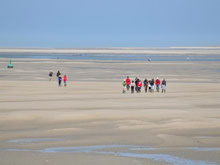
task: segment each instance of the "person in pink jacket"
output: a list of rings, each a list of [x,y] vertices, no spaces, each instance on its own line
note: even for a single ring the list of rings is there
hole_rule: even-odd
[[[142,82],[140,79],[137,84],[138,88],[138,92],[141,92]]]
[[[65,88],[67,85],[67,76],[65,74],[63,79],[64,83]]]

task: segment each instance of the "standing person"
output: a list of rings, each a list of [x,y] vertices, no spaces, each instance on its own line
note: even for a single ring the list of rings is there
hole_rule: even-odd
[[[154,92],[154,82],[155,84],[154,79],[152,79],[151,82],[150,86],[151,84],[151,91]]]
[[[51,81],[52,80],[53,72],[50,72],[49,75],[49,81]]]
[[[139,80],[137,86],[138,84],[138,92],[141,92],[142,82],[143,81]]]
[[[151,85],[151,81],[150,79],[148,83],[149,85],[149,92],[152,92]]]
[[[64,83],[65,88],[67,85],[67,76],[65,74],[63,79]]]
[[[160,81],[158,77],[157,77],[155,82],[156,86],[156,89],[158,93],[160,89]]]
[[[145,93],[147,93],[148,85],[148,80],[145,78],[144,82],[143,80],[145,91]]]
[[[135,81],[135,91],[138,92],[138,82],[139,80],[136,76]]]
[[[57,76],[58,78],[61,74],[59,70],[58,69]]]
[[[62,77],[60,74],[58,78],[58,83],[61,88]]]
[[[126,84],[125,79],[122,83],[123,87],[122,93],[126,93]]]
[[[162,93],[166,93],[166,80],[164,78],[161,84],[162,92]]]
[[[134,81],[132,81],[131,86],[131,93],[133,94],[134,93],[134,89],[135,85]]]
[[[125,81],[126,81],[126,86],[128,91],[130,88],[131,81],[128,75],[127,78]]]

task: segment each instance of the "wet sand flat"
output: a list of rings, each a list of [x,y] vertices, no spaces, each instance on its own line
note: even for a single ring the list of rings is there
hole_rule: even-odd
[[[10,70],[6,68],[9,59],[0,59],[0,65],[1,69],[0,84],[1,95],[0,100],[0,164],[65,164],[167,164],[220,164],[219,156],[220,152],[220,110],[219,62],[155,62],[149,63],[143,62],[107,61],[86,61],[27,59],[14,59],[14,69]],[[142,79],[156,77],[167,78],[167,94],[157,93],[148,93],[122,94],[122,81],[128,74],[134,79],[136,75]],[[48,78],[49,70],[55,73],[59,68],[62,74],[67,74],[69,79],[67,87],[58,87],[56,77],[49,83]]]

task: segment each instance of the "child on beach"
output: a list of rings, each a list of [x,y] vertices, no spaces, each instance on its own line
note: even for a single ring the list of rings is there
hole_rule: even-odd
[[[122,84],[123,86],[122,94],[123,93],[127,92],[126,91],[126,81],[124,80]]]
[[[59,75],[58,80],[58,84],[61,88],[62,77],[63,76]]]
[[[160,88],[159,90],[160,86],[160,81],[158,77],[157,77],[155,82],[156,86],[157,93],[158,91],[159,93]]]
[[[139,80],[136,76],[135,81],[135,91],[138,92],[138,82]]]
[[[135,85],[134,81],[132,81],[131,86],[131,93],[133,94],[134,93],[134,89]]]
[[[138,88],[138,91],[140,94],[142,86],[142,81],[140,79],[137,84]]]
[[[51,81],[52,80],[53,72],[50,72],[49,75],[49,81]]]
[[[65,88],[67,85],[66,81],[67,83],[67,76],[65,74],[63,80],[64,80],[64,84]]]
[[[126,81],[126,86],[128,91],[130,88],[131,81],[128,75],[127,78],[125,81]]]
[[[166,80],[164,78],[161,84],[162,92],[162,93],[166,93]]]
[[[151,82],[150,86],[151,84],[151,92],[154,92],[154,82],[155,84],[154,79],[152,79]]]
[[[145,93],[147,93],[148,85],[148,80],[146,79],[142,82],[144,83]]]

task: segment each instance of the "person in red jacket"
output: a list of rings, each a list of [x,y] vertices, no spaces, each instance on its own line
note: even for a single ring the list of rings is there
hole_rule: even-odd
[[[140,79],[137,84],[138,88],[138,92],[141,92],[142,82]]]
[[[131,81],[128,75],[126,81],[125,79],[127,90],[131,89],[130,88]]]
[[[160,81],[158,77],[157,78],[155,82],[156,86],[156,89],[158,93],[160,89]]]
[[[67,85],[67,76],[65,74],[63,79],[64,83],[65,88]]]

